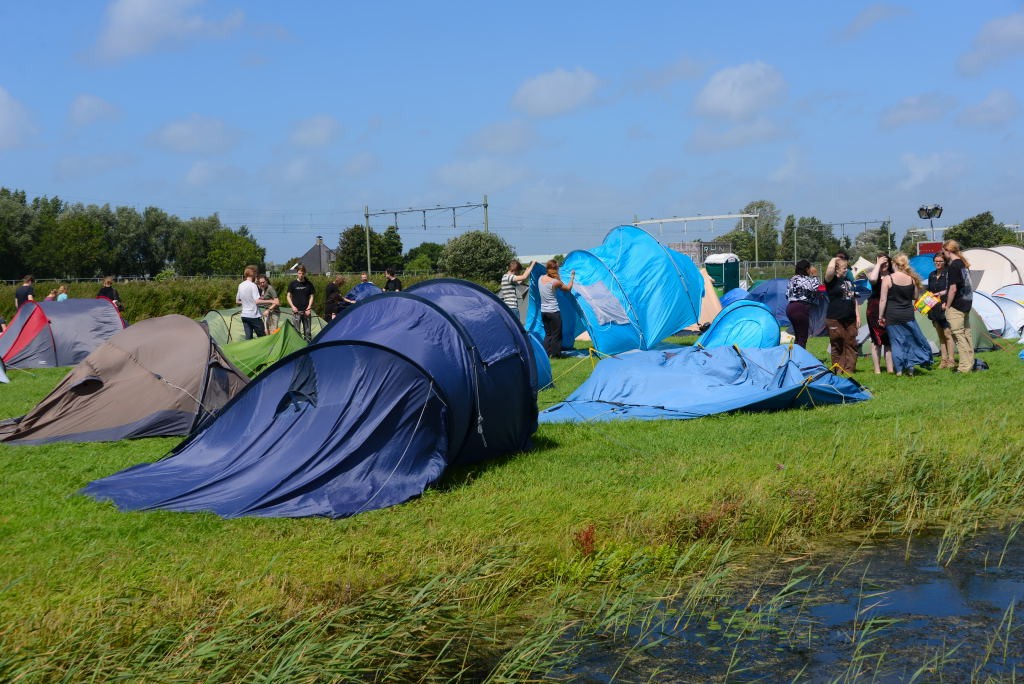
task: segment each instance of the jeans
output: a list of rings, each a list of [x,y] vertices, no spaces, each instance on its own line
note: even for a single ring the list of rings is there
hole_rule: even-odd
[[[292,316],[293,324],[296,330],[300,332],[304,339],[311,342],[311,314],[304,311],[293,311]]]
[[[254,334],[258,337],[263,336],[266,334],[262,318],[257,317],[253,318],[241,317],[246,340],[252,339]]]

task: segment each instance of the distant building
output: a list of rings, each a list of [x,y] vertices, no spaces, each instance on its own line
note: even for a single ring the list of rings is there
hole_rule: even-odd
[[[698,267],[702,266],[707,257],[714,254],[721,254],[730,253],[732,250],[731,242],[705,242],[698,241],[694,242],[681,242],[669,243],[668,248],[684,254],[690,257]]]
[[[336,255],[335,251],[329,248],[324,244],[322,236],[317,236],[315,245],[302,256],[300,261],[290,266],[289,270],[294,272],[299,263],[304,264],[308,275],[325,275],[329,273],[333,270]]]

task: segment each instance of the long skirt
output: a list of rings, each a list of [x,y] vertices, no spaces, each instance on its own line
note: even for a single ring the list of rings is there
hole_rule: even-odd
[[[906,323],[888,324],[887,329],[893,360],[893,364],[897,373],[907,371],[917,365],[926,365],[932,363],[932,353],[928,341],[914,319]]]

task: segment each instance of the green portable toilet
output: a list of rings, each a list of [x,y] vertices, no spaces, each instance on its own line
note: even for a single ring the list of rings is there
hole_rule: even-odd
[[[738,255],[731,253],[721,253],[707,256],[704,261],[704,267],[717,288],[721,288],[723,294],[739,286],[740,268],[740,261]]]

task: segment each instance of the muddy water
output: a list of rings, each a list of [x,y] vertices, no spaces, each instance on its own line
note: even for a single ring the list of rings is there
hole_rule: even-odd
[[[686,612],[674,606],[662,606],[651,626],[638,626],[625,636],[585,650],[569,678],[589,682],[703,682],[707,681],[764,682],[917,682],[1024,681],[1024,530],[1010,529],[983,533],[964,541],[950,561],[940,535],[881,541],[831,550],[827,556],[781,563],[728,601]]]

